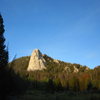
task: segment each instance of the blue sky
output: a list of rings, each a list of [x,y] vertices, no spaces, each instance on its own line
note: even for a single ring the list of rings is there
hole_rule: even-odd
[[[24,56],[31,55],[31,52],[36,48],[40,49],[42,53],[44,53],[56,59],[59,59],[67,62],[78,63],[84,65],[86,65],[92,68],[93,68],[98,65],[100,65],[100,0],[0,0],[0,11],[4,19],[5,30],[6,44],[9,44],[9,55],[11,61],[16,54],[18,58],[19,57]]]

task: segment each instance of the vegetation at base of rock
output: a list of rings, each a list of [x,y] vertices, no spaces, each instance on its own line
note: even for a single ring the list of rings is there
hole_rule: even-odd
[[[86,68],[88,67],[77,64],[66,63],[61,61],[59,61],[59,63],[54,62],[52,58],[47,56],[48,55],[43,55],[43,56],[47,63],[47,68],[46,70],[38,71],[34,71],[28,72],[27,69],[30,58],[30,56],[24,57],[22,57],[18,59],[16,59],[12,62],[9,65],[12,63],[12,70],[23,79],[28,81],[29,83],[27,87],[29,87],[34,90],[35,89],[41,89],[51,91],[74,91],[78,92],[80,91],[85,92],[83,91],[99,92],[100,90],[100,66],[96,67],[93,69],[86,70]],[[79,70],[79,72],[78,73],[74,73],[73,70],[73,66],[76,66]],[[64,67],[66,66],[69,66],[71,70],[70,72],[64,71]]]

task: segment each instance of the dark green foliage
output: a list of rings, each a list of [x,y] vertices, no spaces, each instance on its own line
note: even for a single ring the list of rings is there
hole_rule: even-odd
[[[4,33],[5,29],[4,31],[3,19],[1,15],[0,16],[0,69],[4,68],[7,64],[8,62],[8,52],[9,51],[5,50],[5,46],[4,41],[5,43]]]
[[[47,86],[49,86],[47,88],[49,92],[53,93],[55,89],[54,83],[52,79],[49,79],[48,82]]]
[[[0,16],[0,100],[6,99],[5,98],[9,90],[9,81],[10,81],[7,67],[8,61],[8,51],[6,49],[5,42],[4,33],[5,29],[4,31],[3,19],[1,15]]]

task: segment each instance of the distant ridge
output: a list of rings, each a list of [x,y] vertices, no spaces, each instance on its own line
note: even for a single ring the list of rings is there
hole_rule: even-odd
[[[13,69],[17,72],[22,71],[20,72],[24,71],[28,72],[33,71],[39,71],[37,70],[42,71],[46,70],[44,71],[55,72],[63,72],[72,73],[76,73],[88,71],[91,69],[89,67],[80,65],[81,64],[74,63],[70,63],[62,61],[55,59],[52,58],[45,54],[42,54],[40,50],[38,49],[34,49],[31,55],[32,56],[27,56],[16,59],[13,61]],[[11,61],[10,65],[12,63]]]

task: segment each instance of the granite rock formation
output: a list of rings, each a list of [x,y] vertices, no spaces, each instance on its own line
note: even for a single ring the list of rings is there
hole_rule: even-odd
[[[46,65],[45,67],[46,62],[42,55],[42,53],[37,49],[35,49],[32,53],[31,57],[30,58],[29,64],[27,70],[27,71],[31,71],[40,70],[46,69]]]

